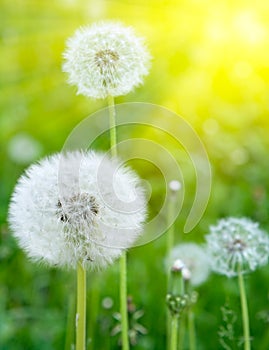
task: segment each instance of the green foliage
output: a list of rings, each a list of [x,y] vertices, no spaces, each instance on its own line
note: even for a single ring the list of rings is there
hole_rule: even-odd
[[[248,216],[260,222],[263,228],[269,230],[268,134],[269,130],[268,115],[269,90],[268,49],[269,30],[268,26],[269,6],[266,0],[254,3],[249,1],[158,1],[101,1],[72,0],[42,1],[1,0],[0,27],[1,32],[0,79],[0,226],[0,350],[33,350],[70,349],[74,341],[75,299],[75,273],[68,271],[59,271],[32,264],[17,246],[7,227],[7,209],[12,191],[17,179],[28,164],[18,164],[10,155],[10,142],[15,135],[25,133],[35,138],[42,146],[40,157],[60,150],[70,132],[82,119],[105,105],[103,101],[92,101],[75,94],[75,89],[66,84],[65,75],[61,72],[62,54],[66,40],[78,26],[106,18],[117,19],[135,27],[140,34],[146,36],[153,58],[152,70],[144,85],[128,95],[117,99],[116,103],[138,101],[160,104],[183,116],[196,130],[206,146],[213,170],[212,194],[206,213],[197,227],[188,236],[182,233],[185,220],[192,202],[195,188],[195,177],[189,160],[171,140],[165,145],[180,162],[186,184],[186,194],[182,211],[176,222],[176,242],[191,241],[202,242],[209,225],[225,215]],[[141,322],[148,333],[137,336],[136,350],[148,349],[161,350],[165,349],[166,280],[164,264],[165,254],[165,236],[151,243],[131,250],[128,256],[128,289],[138,309],[145,311]],[[199,349],[214,350],[219,348],[219,330],[227,331],[221,310],[228,295],[231,309],[238,315],[232,325],[236,340],[242,336],[238,293],[236,280],[213,275],[199,290],[199,300],[195,306],[196,328]],[[117,338],[110,335],[115,324],[113,314],[119,311],[118,299],[119,279],[117,265],[104,272],[88,275],[88,349],[118,349]],[[252,343],[254,349],[265,350],[269,348],[268,328],[268,287],[269,271],[268,266],[247,277],[246,282],[249,302]],[[149,180],[153,189],[150,215],[159,209],[165,186],[162,176],[153,166],[135,160],[132,164],[141,176]],[[104,136],[94,144],[99,149],[108,149],[108,139]],[[110,309],[104,309],[101,301],[108,296],[115,302]],[[119,129],[119,138],[129,132]],[[149,132],[145,131],[145,136],[155,137]],[[135,136],[137,131],[132,129],[130,133]]]

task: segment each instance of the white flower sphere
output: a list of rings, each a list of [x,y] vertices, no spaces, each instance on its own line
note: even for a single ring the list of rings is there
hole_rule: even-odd
[[[255,270],[259,266],[266,264],[268,260],[269,250],[269,238],[267,234],[259,228],[259,224],[254,222],[247,218],[241,218],[229,217],[218,221],[217,226],[210,226],[210,233],[206,236],[207,244],[207,250],[210,257],[212,269],[216,272],[230,277],[238,275],[238,269],[240,266],[240,271],[244,273]]]
[[[103,154],[92,152],[70,152],[64,155],[59,153],[43,160],[37,164],[31,166],[19,180],[14,191],[9,210],[9,223],[20,245],[33,260],[47,263],[47,265],[75,268],[80,261],[88,269],[99,269],[104,268],[120,256],[123,250],[132,246],[141,232],[146,213],[146,206],[144,194],[138,176],[129,168],[121,166],[119,160],[107,158]]]
[[[69,74],[68,82],[72,85],[76,85],[78,89],[77,93],[94,98],[105,98],[109,96],[117,96],[126,94],[143,82],[143,77],[148,74],[150,62],[150,56],[145,46],[142,38],[137,37],[131,28],[123,26],[121,23],[108,21],[94,23],[93,25],[80,28],[75,33],[67,42],[67,48],[63,55],[65,60],[63,67],[63,71]]]
[[[29,135],[25,133],[19,133],[12,137],[12,138],[8,144],[8,148],[7,149],[9,157],[15,162],[19,164],[28,164],[32,162],[37,159],[40,155],[42,150],[42,147],[40,143],[30,135]]]
[[[173,180],[169,182],[169,188],[172,192],[176,192],[180,190],[182,186],[180,182],[176,180]]]
[[[208,258],[204,249],[200,246],[194,243],[183,243],[174,247],[171,252],[169,258],[169,265],[174,267],[174,263],[178,261],[182,264],[182,269],[184,269],[184,264],[186,268],[190,273],[190,283],[195,286],[199,285],[206,281],[209,275],[210,271],[210,266]]]

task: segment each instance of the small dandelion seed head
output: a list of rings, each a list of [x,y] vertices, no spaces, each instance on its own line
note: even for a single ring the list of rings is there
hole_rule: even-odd
[[[9,156],[11,160],[19,164],[28,164],[34,161],[38,158],[39,158],[41,153],[42,153],[42,145],[35,139],[30,135],[25,133],[19,133],[14,136],[11,139],[7,146],[7,151]]]
[[[172,192],[176,192],[180,190],[181,188],[181,184],[180,182],[176,180],[173,180],[169,182],[169,188]]]
[[[105,309],[110,309],[112,308],[114,303],[113,299],[109,297],[105,297],[102,301],[102,307]]]
[[[244,273],[256,270],[257,267],[266,264],[268,260],[269,250],[269,238],[267,234],[259,228],[259,224],[254,222],[247,218],[241,218],[229,217],[218,221],[216,225],[210,227],[210,233],[206,236],[207,244],[207,250],[210,257],[212,269],[216,272],[231,277],[237,275],[239,266],[241,271]]]
[[[20,245],[33,260],[43,262],[49,265],[76,268],[78,261],[90,269],[101,269],[112,263],[123,251],[132,245],[141,233],[146,213],[146,204],[143,190],[140,185],[140,181],[136,174],[128,168],[121,165],[118,159],[110,159],[100,153],[90,152],[70,152],[64,155],[58,154],[42,160],[37,164],[32,165],[19,180],[14,192],[9,210],[9,220],[10,226]]]
[[[67,47],[63,55],[65,60],[63,66],[63,71],[68,74],[68,82],[72,85],[77,86],[79,94],[94,98],[105,98],[110,95],[113,96],[125,95],[134,88],[142,84],[144,76],[148,74],[148,70],[150,65],[150,56],[145,46],[143,39],[136,36],[132,28],[123,26],[122,24],[117,22],[106,21],[104,22],[97,22],[90,26],[83,27],[76,31],[74,35],[67,41]]]
[[[183,243],[178,245],[173,248],[168,259],[169,264],[171,267],[171,262],[181,261],[181,266],[183,278],[190,281],[191,284],[195,286],[199,285],[206,281],[209,275],[210,271],[209,261],[206,254],[204,248],[194,243]]]

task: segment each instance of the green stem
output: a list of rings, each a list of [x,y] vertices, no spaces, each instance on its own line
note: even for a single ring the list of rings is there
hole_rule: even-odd
[[[166,240],[166,253],[167,257],[169,256],[174,244],[174,237],[175,227],[174,222],[170,227],[167,233]],[[172,321],[170,313],[168,309],[167,308],[166,321],[166,340],[167,338],[166,346],[168,350],[170,348],[171,332],[170,326]],[[175,202],[172,197],[170,194],[170,196],[168,206],[168,210],[167,215],[168,223],[170,223],[173,221],[175,209]],[[167,286],[169,289],[169,272],[167,272]]]
[[[116,126],[116,114],[114,101],[114,97],[112,96],[108,96],[108,104],[109,114],[110,132],[110,142],[111,152],[112,156],[117,156],[117,149],[116,145],[117,145]]]
[[[171,320],[172,318],[170,313],[168,309],[167,308],[166,315],[166,348],[169,349],[170,349],[171,333],[170,324],[171,326]]]
[[[76,350],[85,350],[86,330],[86,272],[84,268],[80,262],[79,261],[77,268],[77,303],[76,326]]]
[[[122,256],[120,258],[120,308],[121,316],[122,338],[122,349],[125,350],[129,350],[128,328],[128,320],[127,299],[127,269],[126,256],[126,252],[123,252]]]
[[[185,313],[181,314],[181,316],[180,321],[178,326],[179,330],[178,334],[179,336],[179,344],[178,348],[181,350],[184,345],[185,326]],[[186,294],[185,293],[185,282],[181,275],[180,286],[180,290],[179,294],[182,295]]]
[[[123,252],[120,258],[120,306],[121,320],[122,334],[121,332],[122,338],[122,350],[129,350],[128,325],[128,321],[127,298],[127,261],[126,252]],[[117,146],[116,123],[116,114],[114,100],[113,96],[108,96],[109,119],[110,121],[110,140],[111,152],[112,156],[117,156],[117,149],[116,144]]]
[[[170,346],[170,350],[177,350],[177,345],[178,327],[178,319],[177,315],[173,315],[171,318],[171,332]]]
[[[168,257],[174,245],[174,238],[175,228],[175,224],[173,223],[170,227],[167,233],[167,255]],[[168,209],[168,214],[167,212],[168,218],[168,223],[172,222],[174,218],[175,208],[176,201],[172,198],[169,198]]]
[[[242,313],[242,317],[244,336],[244,350],[250,350],[251,348],[250,341],[249,322],[248,308],[246,294],[244,280],[243,275],[241,271],[241,267],[239,265],[238,270],[238,280],[240,293],[241,305]]]
[[[179,333],[178,349],[181,350],[184,348],[185,329],[185,315],[184,313],[181,317],[179,325],[179,330],[178,335]]]
[[[189,307],[188,314],[188,322],[189,340],[189,350],[195,350],[196,348],[196,343],[195,328],[194,319],[194,315],[191,309]]]

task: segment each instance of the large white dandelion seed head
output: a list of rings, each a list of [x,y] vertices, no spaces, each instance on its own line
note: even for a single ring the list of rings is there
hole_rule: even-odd
[[[118,258],[124,250],[132,246],[141,233],[146,214],[145,196],[138,177],[131,169],[120,165],[119,160],[106,157],[102,153],[89,152],[70,152],[66,154],[57,154],[43,160],[39,163],[31,166],[19,180],[14,191],[9,210],[9,220],[10,226],[20,245],[33,260],[43,262],[49,265],[56,266],[75,268],[80,261],[88,269],[100,269],[104,268]]]
[[[69,74],[68,82],[78,88],[77,93],[94,98],[105,98],[108,96],[117,96],[126,94],[136,87],[143,83],[144,76],[148,74],[150,63],[150,56],[145,46],[143,39],[136,36],[132,28],[123,26],[121,23],[108,21],[106,22],[97,22],[90,26],[83,27],[77,30],[73,36],[68,39],[67,43],[67,47],[63,55],[65,60],[63,67],[63,71]]]
[[[258,267],[266,264],[268,260],[269,250],[269,238],[267,234],[259,228],[259,224],[254,222],[247,218],[241,218],[229,217],[218,221],[217,225],[210,227],[210,233],[206,236],[207,244],[207,250],[210,257],[212,269],[217,273],[225,275],[229,277],[236,276],[239,268],[242,273],[253,271]]]
[[[174,247],[170,253],[168,260],[170,266],[174,266],[174,262],[180,261],[183,265],[182,269],[186,268],[190,273],[190,283],[195,286],[199,285],[206,281],[209,275],[210,271],[209,261],[206,254],[205,250],[200,246],[194,243],[183,243]]]

